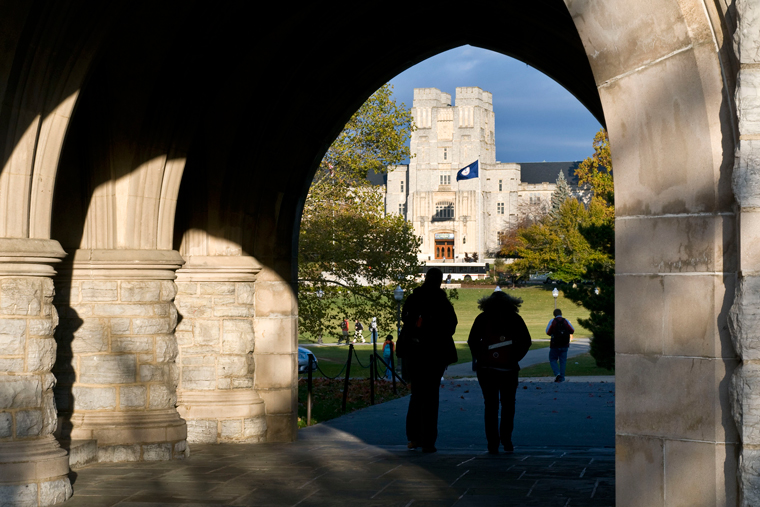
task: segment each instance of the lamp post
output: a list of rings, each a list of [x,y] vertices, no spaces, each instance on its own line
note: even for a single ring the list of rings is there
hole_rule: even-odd
[[[400,334],[400,323],[401,303],[403,299],[404,295],[404,291],[399,284],[393,292],[394,298],[397,302],[397,344]],[[391,362],[390,366],[392,369],[393,392],[396,393],[395,372],[395,368],[393,358],[393,354],[391,354]],[[401,364],[401,372],[402,378],[406,379],[405,373],[406,361],[404,360]]]
[[[554,298],[554,308],[556,311],[557,307],[557,299],[559,295],[559,292],[557,288],[554,288],[552,292],[552,294]]]
[[[393,292],[394,298],[397,302],[397,341],[400,334],[400,321],[401,303],[403,299],[404,295],[404,290],[399,285]]]
[[[599,296],[600,291],[599,287],[596,287],[594,290],[595,295]]]

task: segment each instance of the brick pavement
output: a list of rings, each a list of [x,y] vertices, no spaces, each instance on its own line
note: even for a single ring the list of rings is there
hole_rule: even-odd
[[[328,442],[321,445],[306,440],[290,444],[226,445],[195,445],[190,458],[184,461],[143,463],[99,464],[75,472],[75,496],[63,505],[67,507],[135,506],[146,507],[162,505],[224,506],[335,506],[350,505],[487,507],[493,505],[563,507],[614,505],[614,449],[576,449],[518,448],[514,454],[494,456],[468,449],[441,449],[436,454],[425,454],[398,446],[373,446],[358,442]]]

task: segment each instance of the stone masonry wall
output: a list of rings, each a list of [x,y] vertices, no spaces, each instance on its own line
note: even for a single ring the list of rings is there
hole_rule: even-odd
[[[184,457],[186,449],[184,423],[176,412],[176,390],[178,371],[175,361],[178,351],[173,332],[177,322],[177,312],[173,302],[177,287],[171,280],[75,280],[68,283],[62,280],[56,302],[61,318],[57,335],[60,347],[54,372],[61,379],[55,391],[62,417],[61,438],[97,439],[99,448],[98,461],[113,461],[161,460]]]
[[[735,48],[740,65],[737,81],[736,100],[739,131],[739,144],[736,155],[733,179],[733,187],[739,209],[739,253],[740,275],[730,316],[730,325],[734,347],[742,361],[731,378],[731,402],[733,415],[741,438],[738,478],[741,490],[740,505],[744,507],[760,505],[760,396],[757,391],[760,386],[760,344],[757,329],[760,324],[760,248],[760,153],[760,30],[760,5],[755,1],[741,0],[736,2],[738,28],[734,36]]]
[[[52,303],[54,291],[52,279],[44,277],[0,277],[0,451],[2,455],[0,462],[0,505],[51,505],[65,501],[72,494],[65,451],[59,448],[52,436],[57,422],[53,390],[56,380],[51,371],[56,355],[56,343],[52,334],[59,320]],[[36,463],[13,463],[33,460],[27,455],[49,449],[51,462],[44,469],[42,476],[34,470]]]
[[[181,318],[176,334],[179,347],[179,381],[180,413],[187,421],[189,442],[208,443],[237,442],[261,442],[266,437],[266,419],[262,400],[254,390],[254,282],[230,281],[181,281],[190,278],[179,271],[177,305]]]

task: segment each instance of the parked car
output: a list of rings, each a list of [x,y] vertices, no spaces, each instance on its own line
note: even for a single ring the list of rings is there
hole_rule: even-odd
[[[298,373],[307,373],[309,370],[309,357],[313,358],[312,359],[312,371],[316,371],[317,360],[316,356],[308,349],[303,347],[298,347]]]

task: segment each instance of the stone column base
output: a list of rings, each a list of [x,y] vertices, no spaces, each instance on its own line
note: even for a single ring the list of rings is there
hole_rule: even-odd
[[[73,413],[71,420],[73,425],[71,440],[97,440],[98,448],[98,462],[155,461],[159,460],[184,459],[188,453],[185,441],[187,434],[185,423],[174,408],[154,411]]]
[[[187,438],[189,443],[256,443],[265,441],[267,428],[264,402],[254,390],[217,390],[215,391],[183,391],[179,393],[179,405],[178,410],[181,416],[187,423]]]
[[[69,468],[67,451],[61,448],[51,435],[39,439],[22,441],[13,441],[0,443],[0,505],[27,506],[47,506],[62,503],[72,495],[72,489],[68,478]]]

